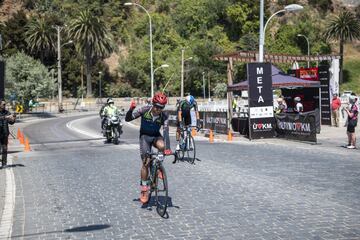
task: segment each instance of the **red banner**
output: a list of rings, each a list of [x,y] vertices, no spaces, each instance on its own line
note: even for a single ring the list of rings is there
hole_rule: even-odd
[[[316,67],[312,68],[305,68],[297,69],[296,72],[296,76],[302,79],[306,80],[315,81],[319,81],[318,68]]]

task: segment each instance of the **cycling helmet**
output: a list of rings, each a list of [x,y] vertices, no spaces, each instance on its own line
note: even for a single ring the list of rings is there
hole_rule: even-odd
[[[114,103],[113,99],[109,98],[107,101],[107,104],[109,104],[113,103],[114,105]]]
[[[152,100],[153,105],[163,108],[164,108],[167,103],[168,99],[167,101],[167,96],[163,93],[161,92],[159,92],[155,94]]]
[[[193,104],[195,99],[194,98],[192,95],[190,95],[186,97],[186,101],[190,104]]]
[[[294,101],[299,102],[301,101],[301,98],[300,97],[296,97],[295,96]]]

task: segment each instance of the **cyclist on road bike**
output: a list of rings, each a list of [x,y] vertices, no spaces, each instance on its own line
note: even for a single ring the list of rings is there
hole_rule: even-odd
[[[199,129],[200,127],[199,114],[198,110],[197,103],[192,95],[188,95],[185,99],[180,101],[178,105],[177,112],[179,113],[177,114],[178,120],[178,125],[176,135],[176,140],[179,141],[181,130],[185,126],[190,126],[192,121],[191,116],[191,110],[194,109],[196,116],[196,125]],[[178,142],[176,149],[176,150],[180,150],[180,147]]]
[[[147,153],[151,152],[151,147],[153,146],[166,155],[171,153],[169,136],[168,117],[167,113],[163,112],[164,107],[167,103],[167,97],[164,93],[156,93],[152,99],[152,105],[147,105],[135,110],[136,106],[135,100],[131,103],[130,108],[127,113],[125,119],[128,122],[141,117],[140,136],[140,152],[142,161],[141,174],[141,191],[140,200],[143,204],[148,202],[149,198],[149,190],[150,188],[148,178],[149,173],[150,159]],[[163,136],[161,135],[160,130],[161,126],[163,126]]]

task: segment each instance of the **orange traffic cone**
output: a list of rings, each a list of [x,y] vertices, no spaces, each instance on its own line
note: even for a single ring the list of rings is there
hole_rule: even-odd
[[[20,132],[19,140],[20,144],[24,144],[24,137],[23,133]]]
[[[232,133],[230,129],[228,131],[228,135],[227,139],[228,141],[232,141]]]
[[[210,143],[213,143],[214,141],[213,131],[210,129],[209,140]]]
[[[194,137],[195,135],[196,137],[196,131],[194,127],[192,127],[191,135]]]
[[[15,138],[19,139],[21,134],[20,128],[18,128],[17,135],[17,137]]]
[[[24,151],[27,152],[31,150],[30,147],[29,141],[27,137],[25,140],[25,146]]]

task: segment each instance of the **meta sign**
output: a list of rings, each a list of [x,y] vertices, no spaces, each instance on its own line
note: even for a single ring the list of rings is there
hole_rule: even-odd
[[[273,107],[272,77],[271,67],[271,63],[247,63],[247,69],[249,84],[249,139],[270,138],[275,136],[275,123]]]

